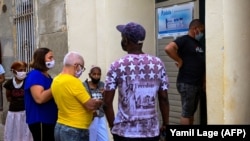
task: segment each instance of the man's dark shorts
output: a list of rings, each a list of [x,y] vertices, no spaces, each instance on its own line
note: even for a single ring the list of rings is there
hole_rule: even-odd
[[[182,117],[189,118],[189,117],[193,117],[196,110],[198,106],[199,99],[201,90],[202,90],[200,86],[192,85],[184,83],[177,83],[177,89],[181,96],[182,108]]]

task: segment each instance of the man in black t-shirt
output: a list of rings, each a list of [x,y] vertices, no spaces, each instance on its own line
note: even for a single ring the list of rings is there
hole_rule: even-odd
[[[197,108],[199,99],[200,93],[205,84],[205,49],[203,45],[198,41],[203,37],[205,28],[203,23],[199,19],[195,19],[190,22],[188,34],[178,38],[172,42],[171,42],[165,47],[165,51],[169,56],[171,58],[176,61],[176,64],[179,69],[177,80],[177,89],[181,96],[182,108],[182,112],[180,122],[180,124],[185,125],[192,125],[194,120],[194,114]]]

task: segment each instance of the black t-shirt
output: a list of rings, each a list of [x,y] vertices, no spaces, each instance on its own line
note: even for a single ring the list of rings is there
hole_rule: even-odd
[[[19,88],[15,88],[13,84],[13,80],[11,79],[9,80],[5,83],[3,87],[7,90],[10,90],[11,92],[11,100],[9,106],[9,111],[23,111],[25,109],[24,102],[24,85],[23,85]]]
[[[183,61],[183,65],[179,70],[177,79],[177,83],[187,83],[193,85],[202,85],[205,73],[205,50],[204,46],[201,45],[199,41],[196,40],[188,35],[184,35],[184,36],[177,38],[174,42],[177,44],[178,48],[178,53],[180,57],[181,57]]]

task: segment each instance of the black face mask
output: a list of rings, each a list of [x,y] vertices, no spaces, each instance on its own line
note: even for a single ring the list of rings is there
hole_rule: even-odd
[[[92,83],[97,84],[99,83],[100,79],[99,77],[99,79],[91,78]]]
[[[126,46],[123,40],[121,42],[122,49],[125,51],[126,51]]]

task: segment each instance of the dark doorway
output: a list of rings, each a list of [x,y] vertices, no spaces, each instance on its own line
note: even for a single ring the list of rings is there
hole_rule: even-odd
[[[204,91],[201,93],[200,102],[200,124],[203,125],[207,125],[207,108],[206,95],[206,91]],[[200,0],[199,3],[199,18],[204,24],[205,22],[205,0]],[[206,37],[204,36],[202,40],[201,39],[202,44],[206,50]]]

